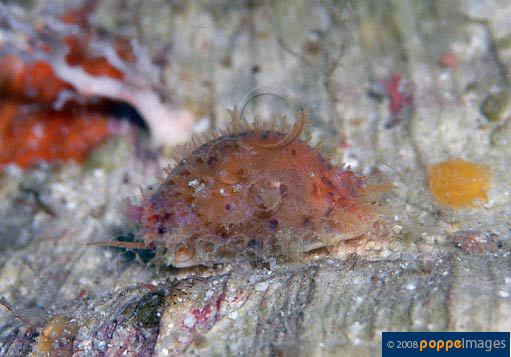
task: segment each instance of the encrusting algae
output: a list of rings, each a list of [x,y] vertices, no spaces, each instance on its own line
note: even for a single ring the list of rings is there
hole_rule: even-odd
[[[299,112],[292,127],[286,124],[283,117],[279,124],[274,118],[271,128],[265,128],[256,122],[253,126],[237,116],[236,109],[230,112],[232,121],[229,131],[214,133],[201,145],[195,143],[183,153],[174,168],[166,170],[168,175],[157,188],[143,193],[143,200],[140,206],[129,203],[124,208],[126,215],[137,223],[143,242],[101,242],[92,244],[145,249],[156,249],[158,259],[177,267],[223,263],[241,259],[253,260],[284,256],[295,257],[301,253],[323,247],[330,247],[340,241],[355,238],[369,231],[378,220],[377,202],[373,202],[374,194],[388,189],[388,185],[369,184],[366,177],[357,176],[352,170],[333,166],[321,156],[318,147],[312,148],[300,137],[307,120],[305,112]]]

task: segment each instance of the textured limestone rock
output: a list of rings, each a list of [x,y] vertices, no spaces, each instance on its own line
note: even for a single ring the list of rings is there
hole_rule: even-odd
[[[124,197],[139,197],[138,187],[157,184],[156,176],[167,159],[164,155],[146,155],[127,138],[100,150],[85,168],[71,164],[41,168],[24,173],[10,167],[0,178],[0,295],[14,310],[0,309],[0,355],[10,355],[49,350],[88,356],[92,353],[175,354],[344,354],[354,356],[380,353],[382,331],[507,331],[511,330],[510,183],[508,170],[511,146],[496,144],[496,134],[509,131],[510,118],[488,121],[479,109],[487,96],[509,89],[511,14],[506,1],[486,2],[463,0],[438,2],[364,1],[350,5],[319,1],[269,2],[123,2],[101,1],[93,16],[95,24],[108,32],[136,37],[155,56],[164,53],[167,95],[194,113],[198,132],[206,125],[223,125],[228,118],[226,108],[243,103],[243,96],[259,85],[278,84],[289,103],[310,108],[316,137],[324,137],[335,161],[349,163],[361,174],[380,171],[397,188],[386,196],[388,234],[378,240],[366,239],[345,243],[329,254],[320,251],[297,263],[265,262],[251,266],[240,264],[179,270],[144,266],[134,255],[107,248],[85,246],[87,242],[107,240],[130,231],[118,208]],[[493,175],[488,204],[478,208],[454,211],[436,204],[427,189],[426,167],[454,156],[488,165]],[[264,116],[275,110],[290,110],[268,97],[261,97],[246,109]]]

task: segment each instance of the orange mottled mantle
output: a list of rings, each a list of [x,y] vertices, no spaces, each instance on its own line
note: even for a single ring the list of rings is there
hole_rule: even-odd
[[[282,256],[295,257],[301,253],[360,236],[370,230],[377,219],[376,211],[370,199],[370,194],[381,189],[376,185],[367,185],[364,177],[359,177],[351,170],[333,166],[322,157],[318,149],[311,147],[299,137],[307,120],[305,112],[299,112],[292,126],[274,120],[270,129],[257,124],[250,126],[232,110],[232,124],[227,132],[212,134],[205,144],[195,144],[184,152],[174,169],[169,168],[160,186],[143,194],[141,206],[126,205],[125,210],[128,216],[138,223],[143,242],[137,243],[113,242],[101,244],[139,248],[155,248],[160,259],[177,267],[227,262],[237,259],[251,260]]]

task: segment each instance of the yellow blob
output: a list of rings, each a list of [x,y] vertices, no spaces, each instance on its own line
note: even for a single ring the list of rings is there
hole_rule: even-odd
[[[476,200],[487,202],[487,192],[490,188],[490,171],[484,166],[458,159],[452,159],[447,161],[439,163],[428,169],[429,186],[434,198],[440,203],[455,208],[459,208],[474,207]]]
[[[39,353],[45,355],[59,355],[59,351],[64,354],[64,352],[73,350],[68,344],[71,344],[79,327],[77,323],[69,319],[62,316],[56,316],[42,329],[36,349],[36,354]],[[66,345],[69,347],[66,349]]]

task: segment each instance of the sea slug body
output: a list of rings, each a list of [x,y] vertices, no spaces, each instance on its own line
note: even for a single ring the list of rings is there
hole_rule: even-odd
[[[124,210],[138,224],[143,242],[137,243],[111,242],[105,245],[155,248],[159,259],[176,267],[232,262],[236,259],[254,260],[280,256],[295,257],[301,253],[323,247],[329,247],[342,240],[355,238],[369,231],[379,217],[371,199],[371,192],[378,191],[377,185],[368,185],[364,177],[357,176],[353,171],[333,166],[299,136],[307,120],[305,112],[299,112],[292,127],[274,119],[271,130],[257,124],[251,125],[237,116],[236,109],[231,112],[232,122],[228,132],[213,134],[207,143],[188,150],[173,169],[166,170],[168,175],[157,188],[144,192],[141,206],[128,204]]]

